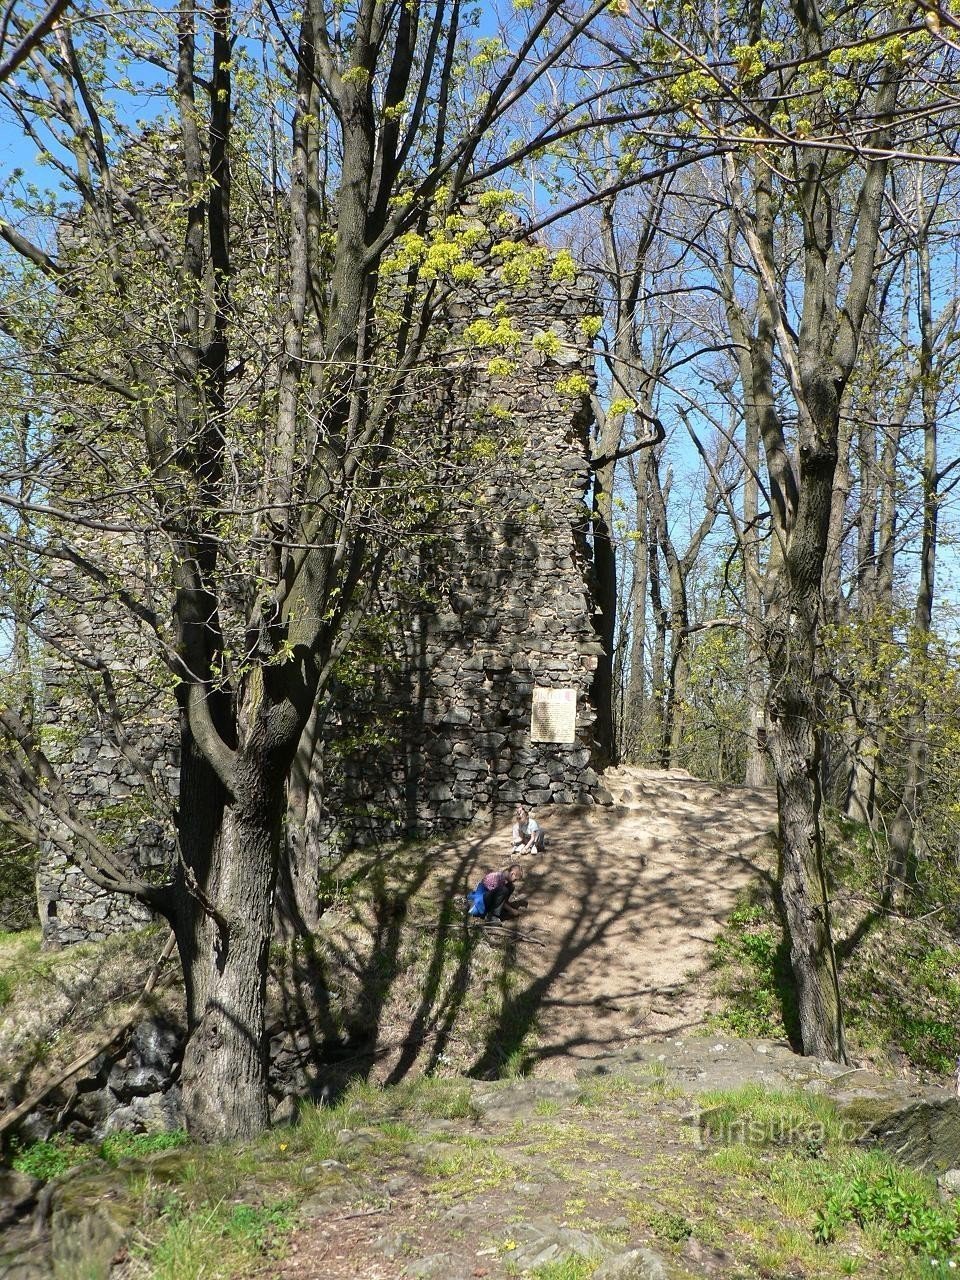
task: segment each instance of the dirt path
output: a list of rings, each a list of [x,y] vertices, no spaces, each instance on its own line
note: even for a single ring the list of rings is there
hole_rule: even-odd
[[[547,851],[529,865],[526,886],[532,906],[521,927],[546,945],[521,943],[517,950],[538,1004],[539,1040],[537,1075],[568,1075],[580,1060],[615,1050],[630,1040],[696,1028],[703,1020],[709,997],[703,980],[711,943],[744,885],[766,873],[770,861],[768,836],[776,822],[773,792],[714,786],[680,771],[621,768],[609,771],[604,780],[616,803],[611,807],[544,810],[538,815],[548,834]],[[508,835],[501,827],[475,842],[475,868],[485,870],[504,862],[509,854]]]

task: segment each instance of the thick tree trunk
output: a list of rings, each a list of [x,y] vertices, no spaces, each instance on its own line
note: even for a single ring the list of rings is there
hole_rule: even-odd
[[[184,975],[187,1012],[187,1039],[181,1076],[185,1117],[189,1133],[205,1142],[253,1136],[269,1125],[264,1017],[267,968],[284,791],[284,768],[263,750],[263,733],[237,757],[231,797],[185,724],[181,745],[179,833],[182,854],[169,917],[175,933]],[[218,719],[226,712],[225,700],[212,697],[211,708]]]
[[[830,927],[829,899],[824,874],[820,828],[821,797],[819,771],[820,756],[814,705],[808,691],[813,674],[807,670],[791,670],[795,661],[788,655],[781,663],[771,661],[772,683],[778,693],[771,705],[769,747],[776,775],[781,836],[781,891],[790,940],[791,964],[797,986],[799,1016],[804,1054],[835,1061],[846,1061],[838,977]]]
[[[272,898],[276,874],[282,785],[271,796],[253,779],[240,800],[223,808],[209,857],[209,876],[202,892],[217,905],[216,917],[192,896],[189,910],[178,921],[175,929],[186,981],[188,1032],[182,1071],[184,1106],[188,1132],[204,1142],[254,1136],[270,1124],[264,1020],[268,952],[271,936]]]

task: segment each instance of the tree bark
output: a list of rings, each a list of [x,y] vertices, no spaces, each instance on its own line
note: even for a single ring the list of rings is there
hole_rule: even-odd
[[[837,968],[831,937],[829,899],[824,875],[820,820],[821,804],[818,745],[814,728],[816,712],[808,693],[810,670],[801,662],[798,670],[785,652],[782,669],[771,661],[771,681],[777,692],[771,710],[770,750],[776,776],[781,835],[780,889],[789,932],[791,965],[797,987],[798,1009],[804,1054],[844,1062],[846,1054]]]
[[[935,586],[940,496],[938,492],[938,405],[937,382],[933,367],[933,327],[929,249],[926,233],[930,220],[928,216],[926,228],[921,227],[918,257],[920,288],[920,382],[923,413],[923,528],[920,558],[920,574],[914,617],[913,661],[920,664],[921,686],[930,644]],[[893,902],[902,902],[906,892],[917,827],[921,817],[928,750],[926,723],[926,699],[921,697],[909,716],[907,730],[908,742],[905,778],[897,810],[890,827],[885,896]]]
[[[275,771],[249,763],[238,770],[237,800],[223,805],[197,787],[189,788],[182,823],[217,828],[210,846],[205,878],[199,886],[204,902],[184,886],[173,923],[186,981],[188,1033],[182,1071],[185,1118],[189,1132],[205,1142],[250,1137],[262,1131],[270,1122],[267,1083],[268,1061],[264,1025],[268,950],[272,933],[272,898],[277,870],[283,791],[282,777],[269,786],[264,783]],[[203,903],[216,903],[215,912]]]

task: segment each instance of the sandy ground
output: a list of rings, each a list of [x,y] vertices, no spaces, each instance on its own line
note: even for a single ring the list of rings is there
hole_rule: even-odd
[[[629,1040],[692,1029],[703,1021],[709,999],[704,977],[711,943],[745,885],[770,873],[770,835],[777,821],[773,790],[718,787],[682,772],[622,767],[607,772],[605,783],[616,801],[612,807],[544,809],[537,815],[547,834],[546,851],[528,864],[525,887],[531,908],[518,922],[517,956],[529,981],[527,993],[538,1009],[539,1037],[537,1075],[565,1075],[576,1069],[578,1061],[614,1051]],[[509,833],[501,826],[482,835],[471,830],[471,869],[481,872],[509,861]],[[463,846],[451,845],[450,854],[465,862]]]

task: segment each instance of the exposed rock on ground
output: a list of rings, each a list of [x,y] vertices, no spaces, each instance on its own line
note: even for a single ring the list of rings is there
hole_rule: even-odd
[[[855,1257],[859,1276],[878,1279],[909,1274],[857,1244],[824,1249],[751,1174],[772,1158],[807,1178],[812,1189],[821,1185],[820,1150],[806,1129],[760,1132],[710,1126],[714,1092],[759,1085],[764,1096],[836,1100],[847,1143],[888,1142],[892,1133],[909,1132],[911,1147],[898,1138],[897,1152],[928,1171],[960,1166],[959,1101],[829,1064],[795,1057],[781,1043],[702,1038],[653,1041],[584,1065],[578,1079],[461,1082],[471,1100],[470,1115],[397,1126],[374,1116],[332,1131],[323,1146],[336,1154],[312,1159],[311,1137],[295,1129],[276,1132],[225,1175],[209,1164],[208,1178],[225,1177],[220,1201],[257,1210],[279,1203],[294,1205],[294,1229],[274,1260],[239,1271],[248,1280],[407,1280],[416,1277],[504,1280],[571,1257],[593,1259],[596,1280],[681,1280],[697,1277],[834,1277]],[[84,1275],[100,1280],[146,1280],[152,1272],[136,1252],[148,1206],[169,1203],[194,1176],[197,1153],[188,1148],[123,1162],[118,1170],[89,1165],[51,1184],[40,1194],[34,1222],[12,1230],[0,1269],[3,1280],[49,1280]],[[25,1202],[36,1195],[35,1184],[10,1187]],[[783,1256],[785,1270],[770,1270],[772,1256]],[[916,1115],[941,1117],[924,1130]],[[883,1118],[862,1119],[875,1104]]]

